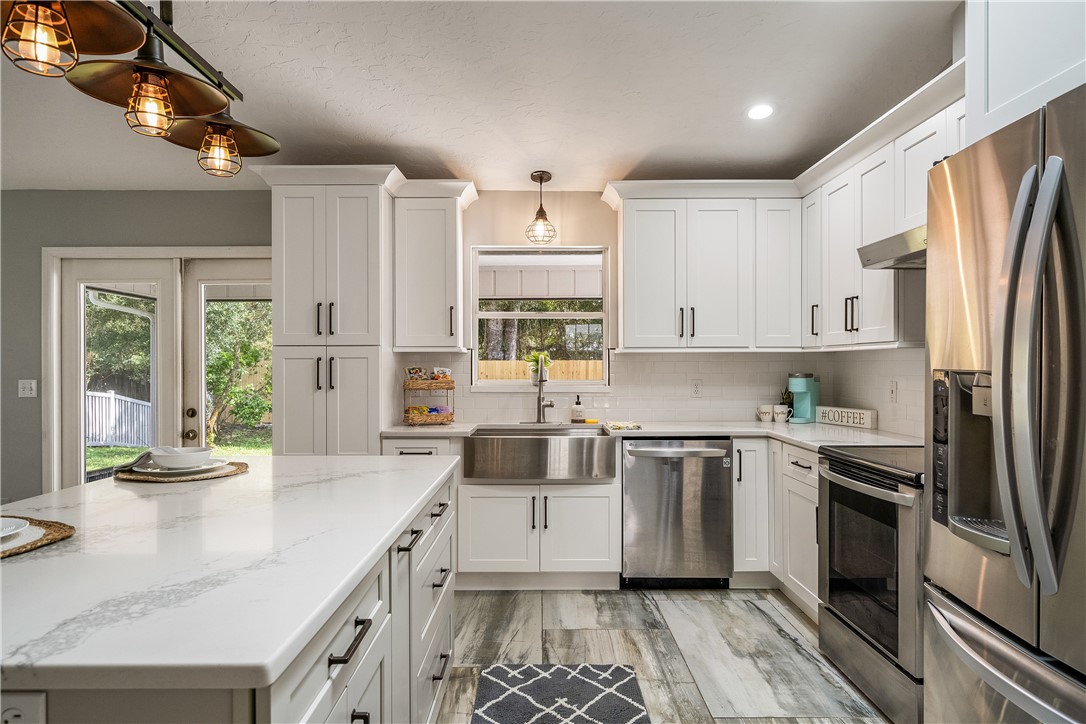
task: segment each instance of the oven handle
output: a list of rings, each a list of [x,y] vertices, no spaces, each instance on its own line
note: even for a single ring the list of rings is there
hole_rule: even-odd
[[[914,507],[916,495],[890,491],[850,479],[830,471],[826,465],[819,464],[820,475],[829,481],[868,496],[904,507]]]

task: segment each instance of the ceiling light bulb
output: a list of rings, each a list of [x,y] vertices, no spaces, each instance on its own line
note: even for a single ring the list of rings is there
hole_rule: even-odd
[[[770,105],[764,104],[759,104],[751,107],[747,112],[748,118],[755,120],[761,120],[767,118],[773,114],[774,110]]]
[[[125,115],[125,119],[132,130],[142,135],[157,137],[167,136],[174,121],[173,107],[167,88],[167,81],[161,76],[151,73],[134,74],[135,82]]]
[[[231,129],[219,127],[209,124],[205,132],[204,139],[198,154],[198,163],[203,170],[210,175],[221,177],[231,177],[237,174],[242,168],[242,161]]]
[[[78,57],[67,18],[62,3],[15,2],[5,23],[2,44],[4,53],[22,70],[47,77],[59,77],[76,64]]]

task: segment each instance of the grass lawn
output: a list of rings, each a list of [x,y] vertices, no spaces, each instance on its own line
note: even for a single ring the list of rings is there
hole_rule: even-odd
[[[265,455],[272,455],[272,427],[250,428],[229,425],[220,435],[213,448],[213,457],[233,458],[238,456]],[[108,468],[131,461],[143,452],[146,448],[117,446],[104,446],[100,447],[87,447],[86,452],[86,470],[90,472]]]
[[[118,446],[103,446],[86,448],[86,459],[85,466],[87,471],[91,472],[130,462],[143,452],[146,448]]]

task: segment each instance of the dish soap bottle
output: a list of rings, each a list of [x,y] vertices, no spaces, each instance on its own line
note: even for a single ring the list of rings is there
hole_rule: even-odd
[[[578,394],[575,402],[571,409],[571,423],[585,423],[585,411]]]

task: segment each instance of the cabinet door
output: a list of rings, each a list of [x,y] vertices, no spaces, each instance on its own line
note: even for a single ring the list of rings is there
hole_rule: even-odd
[[[855,185],[852,169],[832,180],[822,187],[822,270],[823,286],[820,335],[824,346],[850,345],[854,340],[848,313],[851,297],[856,294],[859,263],[856,252],[854,201]]]
[[[539,535],[541,523],[539,517],[540,495],[538,486],[460,485],[458,489],[458,563],[460,572],[535,572],[539,570]]]
[[[340,185],[326,187],[326,272],[327,288],[324,320],[327,345],[377,345],[381,343],[379,325],[379,309],[381,301],[380,250],[380,187]]]
[[[818,604],[818,556],[817,523],[818,489],[788,476],[784,476],[784,530],[786,551],[784,564],[785,568],[784,582],[787,587],[808,606],[808,613],[816,612]]]
[[[803,303],[801,218],[801,201],[797,199],[759,199],[756,203],[756,345],[760,347],[800,347],[802,332],[801,312]]]
[[[736,440],[733,467],[734,480],[733,484],[734,498],[733,510],[735,561],[734,570],[738,572],[747,571],[769,571],[769,526],[769,471],[767,445],[766,440]]]
[[[326,349],[327,361],[327,455],[354,454],[380,454],[378,410],[379,386],[378,365],[379,347],[330,347]]]
[[[395,268],[396,274],[395,347],[407,349],[461,349],[461,234],[460,213],[455,199],[402,198],[395,201]]]
[[[687,294],[687,202],[682,200],[652,200],[637,199],[624,202],[622,233],[622,280],[623,346],[631,348],[661,348],[685,346],[685,310]]]
[[[783,447],[781,442],[776,440],[767,440],[769,469],[770,491],[770,559],[769,569],[779,580],[784,578],[785,539],[784,502]]]
[[[895,178],[894,188],[895,230],[899,233],[926,224],[927,183],[929,170],[947,154],[947,122],[946,111],[942,111],[895,140],[893,166]]]
[[[392,628],[391,621],[387,616],[383,624],[373,623],[381,626],[376,637],[347,684],[346,693],[347,697],[344,722],[351,723],[361,721],[361,713],[369,716],[364,720],[372,724],[390,724],[394,721],[392,715]]]
[[[815,190],[801,201],[802,231],[802,304],[801,308],[802,344],[803,348],[816,348],[821,346],[822,313],[822,222],[821,218],[822,202],[821,190]]]
[[[947,130],[947,144],[946,155],[954,155],[967,145],[966,122],[966,103],[964,98],[949,106],[945,111],[945,115]]]
[[[273,341],[275,345],[324,345],[327,319],[326,274],[326,191],[324,186],[295,185],[277,185],[272,188],[273,304]]]
[[[988,135],[1082,84],[1086,74],[1086,6],[1081,0],[1067,2],[1038,2],[1034,0],[972,0],[966,3],[965,40],[969,58],[965,70],[965,85],[969,116],[967,145]]]
[[[697,199],[687,201],[687,307],[685,315],[687,343],[691,347],[750,347],[754,341],[753,333],[755,313],[754,280],[755,210],[753,201],[744,199],[710,200]]]
[[[602,572],[619,572],[621,567],[621,502],[620,485],[556,485],[541,486],[539,491],[542,498],[539,570],[558,572],[579,571]]]
[[[856,190],[855,203],[856,247],[885,239],[895,233],[894,210],[893,144],[888,144],[865,159],[856,168],[855,176]],[[852,317],[853,327],[857,332],[855,341],[861,343],[894,341],[896,337],[896,317],[895,272],[891,270],[863,270],[854,248],[852,255],[852,267],[860,272],[860,282]]]
[[[275,418],[273,426],[273,455],[326,455],[327,357],[325,346],[275,346],[273,352],[273,407]]]

